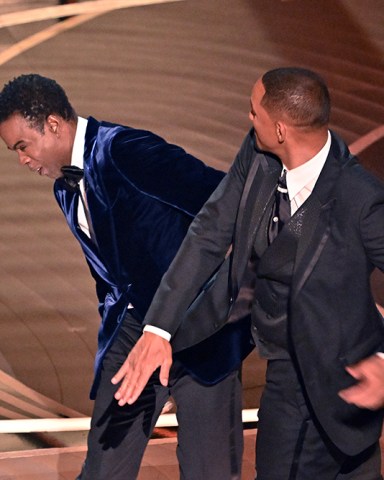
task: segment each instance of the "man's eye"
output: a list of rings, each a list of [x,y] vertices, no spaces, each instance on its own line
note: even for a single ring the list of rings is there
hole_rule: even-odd
[[[26,146],[24,145],[22,146],[20,146],[19,149],[20,151],[24,152],[26,148]]]

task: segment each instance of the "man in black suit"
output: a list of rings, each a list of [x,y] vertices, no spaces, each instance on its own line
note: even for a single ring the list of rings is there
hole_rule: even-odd
[[[312,71],[294,67],[276,69],[266,73],[256,82],[251,95],[250,119],[254,127],[246,137],[229,173],[195,219],[173,263],[163,279],[146,316],[146,323],[170,332],[174,351],[251,317],[251,334],[261,354],[268,359],[266,386],[261,400],[257,440],[257,480],[352,479],[377,480],[381,478],[379,441],[383,419],[382,407],[384,330],[383,320],[372,297],[369,279],[374,266],[384,270],[384,185],[359,165],[342,140],[328,129],[330,102],[328,90],[323,80]],[[115,395],[121,405],[134,402],[152,370],[160,365],[162,383],[167,384],[170,359],[168,342],[145,333],[113,380],[123,382]],[[200,291],[201,287],[215,270],[217,275]],[[204,315],[214,310],[212,303],[218,307],[213,315]],[[364,397],[356,400],[356,388]],[[231,246],[229,262],[224,260]]]

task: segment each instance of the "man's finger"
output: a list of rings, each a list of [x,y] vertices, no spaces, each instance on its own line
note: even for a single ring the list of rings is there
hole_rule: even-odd
[[[123,400],[130,405],[134,403],[139,397],[143,391],[147,384],[152,374],[152,372],[147,373],[149,374],[142,374],[138,379],[136,383],[132,384],[130,384],[126,392],[125,393]]]
[[[347,389],[343,390],[339,392],[339,396],[345,401],[350,404],[356,405],[357,407],[370,409],[374,410],[381,407],[381,402],[372,398],[372,394],[364,390],[358,386],[354,386]]]
[[[119,405],[121,406],[127,403],[128,398],[131,398],[133,390],[135,389],[140,382],[144,382],[143,390],[151,374],[150,372],[148,378],[146,376],[141,370],[134,366],[128,357],[122,368],[123,377],[122,378],[122,382],[119,388],[115,394],[115,398],[119,401]]]
[[[364,377],[364,373],[363,368],[358,365],[360,364],[355,364],[357,365],[352,365],[345,367],[346,371],[354,378],[357,380],[363,379]]]
[[[172,362],[164,362],[161,366],[159,375],[160,383],[165,387],[168,385],[170,370]]]
[[[110,381],[114,384],[118,384],[124,377],[126,373],[126,369],[125,362],[124,363],[122,366],[113,377]]]
[[[128,379],[128,377],[124,378],[121,385],[115,394],[115,397],[121,407],[127,403],[132,404],[136,401],[142,392],[145,388],[152,374],[152,370],[147,370],[146,372],[142,372],[139,376]]]
[[[361,384],[358,384],[343,390],[339,391],[339,396],[348,403],[354,403],[359,400],[360,396],[362,395],[363,391],[360,385]]]

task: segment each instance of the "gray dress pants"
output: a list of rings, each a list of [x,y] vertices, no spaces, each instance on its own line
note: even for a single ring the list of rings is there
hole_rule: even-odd
[[[337,449],[321,429],[309,409],[294,367],[290,360],[269,360],[267,370],[266,384],[262,397],[260,407],[256,451],[257,480],[382,480],[380,450],[378,442],[360,454],[353,457],[348,457]]]
[[[173,364],[168,387],[164,387],[159,383],[157,371],[152,377],[139,399],[132,405],[119,406],[113,397],[117,387],[111,383],[111,379],[122,364],[142,332],[142,326],[133,316],[128,313],[112,346],[104,359],[101,381],[96,397],[88,441],[88,451],[82,472],[77,480],[135,480],[138,475],[143,454],[156,422],[167,399],[171,394],[177,404],[178,434],[177,456],[180,469],[180,480],[236,480],[241,478],[243,439],[241,415],[241,385],[236,371],[218,384],[211,386],[205,386],[193,379],[177,361]]]

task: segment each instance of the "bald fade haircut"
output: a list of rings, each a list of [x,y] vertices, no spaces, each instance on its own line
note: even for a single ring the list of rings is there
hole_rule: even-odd
[[[330,111],[330,95],[326,84],[322,77],[313,71],[302,68],[294,67],[285,67],[268,71],[262,77],[262,83],[266,91],[260,104],[266,109],[270,115],[283,117],[285,116],[295,127],[313,129],[321,128],[325,126],[329,123]]]
[[[25,74],[19,76],[8,82],[0,93],[0,123],[5,121],[14,114],[19,114],[28,121],[31,127],[44,133],[44,124],[49,115],[55,114],[67,121],[76,120],[77,116],[75,111],[71,105],[63,88],[54,80],[35,74]]]

